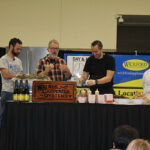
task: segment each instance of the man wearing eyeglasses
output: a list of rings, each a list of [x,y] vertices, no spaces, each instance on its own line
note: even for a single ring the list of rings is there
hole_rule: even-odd
[[[48,50],[49,54],[48,54],[43,58],[39,60],[36,71],[38,75],[39,74],[45,75],[49,76],[52,81],[63,81],[67,80],[71,78],[71,73],[65,62],[63,58],[58,57],[59,48],[59,44],[57,40],[54,39],[49,42],[47,50]]]

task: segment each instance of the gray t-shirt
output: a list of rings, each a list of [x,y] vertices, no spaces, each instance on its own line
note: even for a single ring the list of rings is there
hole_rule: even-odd
[[[8,72],[12,74],[18,74],[23,71],[22,63],[20,59],[16,57],[14,59],[10,57],[6,54],[5,56],[4,54],[4,56],[0,58],[0,69],[3,68],[9,69],[8,70]],[[11,79],[4,79],[2,75],[1,74],[2,78],[2,91],[13,92],[13,83]]]

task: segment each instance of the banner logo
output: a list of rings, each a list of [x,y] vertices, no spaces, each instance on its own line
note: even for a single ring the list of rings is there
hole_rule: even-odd
[[[130,59],[132,60],[128,60],[124,62],[123,63],[123,67],[128,70],[136,71],[140,71],[148,68],[149,66],[149,65],[146,61],[137,59]]]

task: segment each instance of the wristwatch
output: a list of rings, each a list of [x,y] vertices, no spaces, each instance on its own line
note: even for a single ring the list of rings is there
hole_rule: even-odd
[[[98,85],[98,79],[95,80],[96,85]]]

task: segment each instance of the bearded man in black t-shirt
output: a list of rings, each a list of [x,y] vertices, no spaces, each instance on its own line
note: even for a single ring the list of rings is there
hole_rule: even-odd
[[[97,88],[99,90],[100,94],[104,94],[109,93],[114,94],[113,85],[113,78],[115,70],[115,60],[113,57],[103,53],[103,46],[101,42],[102,41],[97,40],[93,42],[92,42],[91,46],[92,54],[94,56],[90,56],[87,60],[84,67],[83,72],[83,73],[80,79],[79,78],[80,83],[84,83],[86,80],[86,85],[90,87],[90,89],[92,92],[94,94]]]

